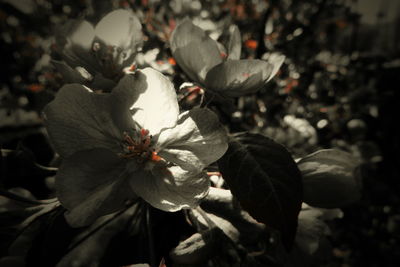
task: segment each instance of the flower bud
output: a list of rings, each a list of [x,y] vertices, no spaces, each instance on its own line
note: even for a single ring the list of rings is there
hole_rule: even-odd
[[[335,208],[344,206],[355,202],[359,200],[361,195],[361,186],[355,175],[356,168],[359,164],[358,160],[350,154],[340,150],[330,149],[320,150],[303,158],[298,162],[298,166],[302,174],[303,178],[304,202],[312,206],[324,208]]]

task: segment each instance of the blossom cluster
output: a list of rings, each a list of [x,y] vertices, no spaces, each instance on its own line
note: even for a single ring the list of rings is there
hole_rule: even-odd
[[[87,226],[102,216],[119,210],[128,204],[141,198],[154,207],[166,211],[173,211],[195,207],[209,194],[210,182],[206,171],[209,165],[219,160],[227,152],[229,143],[227,131],[220,121],[218,115],[204,104],[184,111],[178,102],[176,90],[169,77],[157,70],[141,64],[140,53],[144,38],[140,21],[131,10],[119,9],[106,14],[95,26],[82,19],[70,21],[61,28],[55,39],[54,51],[57,58],[52,61],[67,83],[58,92],[54,100],[43,111],[48,132],[55,149],[62,158],[62,164],[56,176],[57,197],[67,210],[65,216],[69,224],[74,227]],[[186,17],[178,23],[170,36],[169,45],[173,59],[184,73],[187,80],[206,92],[206,96],[225,98],[238,97],[256,92],[274,77],[285,60],[283,55],[273,54],[265,60],[253,59],[241,59],[241,37],[238,27],[234,25],[229,28],[229,41],[224,45],[212,38],[203,30]],[[300,207],[302,200],[317,207],[336,207],[354,202],[360,195],[352,177],[357,161],[346,152],[326,150],[303,158],[297,163],[303,177],[294,182],[299,199],[294,205]],[[270,144],[270,141],[255,141],[260,151],[267,148],[260,144]],[[237,161],[242,165],[247,160],[244,156]],[[348,186],[349,190],[343,192],[342,185]],[[246,148],[248,153],[254,153],[251,148]],[[264,155],[258,155],[265,160],[270,160]],[[232,153],[231,149],[228,154],[229,162]],[[261,136],[251,136],[257,140]],[[239,171],[232,167],[235,174]]]
[[[63,160],[56,177],[57,196],[62,204],[68,211],[65,216],[70,225],[77,227],[88,225],[101,216],[117,211],[130,201],[142,198],[154,207],[167,211],[174,211],[195,206],[207,195],[210,184],[205,168],[220,158],[227,150],[228,140],[226,131],[215,113],[206,107],[198,107],[181,112],[177,100],[176,90],[170,80],[157,70],[150,68],[136,68],[135,57],[141,47],[143,36],[140,22],[132,11],[119,9],[108,14],[95,26],[82,19],[68,22],[56,36],[55,52],[60,60],[52,61],[67,82],[59,91],[56,97],[43,111],[49,135],[56,150]],[[272,62],[257,60],[240,60],[241,39],[237,27],[233,30],[227,56],[222,48],[203,31],[186,18],[175,29],[170,39],[172,53],[177,62],[193,82],[199,83],[210,91],[231,97],[256,91],[274,76],[283,61],[281,57]]]

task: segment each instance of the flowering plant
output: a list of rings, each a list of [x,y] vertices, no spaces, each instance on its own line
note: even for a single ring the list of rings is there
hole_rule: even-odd
[[[94,28],[88,21],[81,19],[71,20],[61,27],[55,38],[56,42],[53,47],[55,52],[62,61],[58,60],[51,61],[63,75],[66,82],[73,83],[73,82],[87,84],[96,89],[109,89],[115,86],[115,83],[122,77],[124,68],[130,67],[133,63],[137,52],[141,47],[143,40],[140,22],[133,12],[128,10],[119,9],[111,12],[104,16]]]
[[[245,94],[254,93],[265,85],[264,84],[274,77],[284,60],[284,56],[273,56],[267,61],[255,59],[240,59],[241,49],[241,43],[239,30],[235,27],[233,28],[227,52],[221,45],[209,37],[200,27],[196,26],[188,19],[184,19],[175,29],[171,36],[170,44],[172,53],[178,64],[193,81],[201,84],[208,90],[226,97],[237,97]]]
[[[232,19],[215,22],[205,19],[213,13],[202,12],[198,14],[214,32],[229,28],[229,37],[225,47],[221,39],[215,40],[188,18],[174,17],[168,12],[178,6],[181,1],[155,2],[164,8],[155,9],[148,1],[142,1],[142,8],[127,9],[128,1],[119,1],[119,8],[106,14],[98,23],[92,24],[93,15],[98,9],[87,10],[87,19],[71,19],[56,33],[51,62],[63,76],[65,84],[56,88],[42,110],[43,137],[52,156],[49,168],[37,163],[33,153],[29,154],[23,142],[18,145],[31,171],[46,177],[40,182],[47,186],[49,200],[36,200],[28,191],[0,192],[0,216],[4,210],[24,219],[14,230],[15,235],[0,265],[57,266],[126,266],[145,262],[153,266],[291,266],[296,256],[307,259],[324,249],[329,228],[325,221],[342,217],[341,207],[353,204],[361,197],[359,159],[350,153],[337,149],[319,149],[317,129],[307,119],[287,114],[283,115],[273,139],[268,136],[274,126],[264,126],[268,116],[276,116],[269,111],[276,105],[284,105],[274,90],[259,91],[276,76],[280,79],[270,87],[288,86],[283,90],[289,91],[301,82],[296,80],[286,84],[280,76],[286,71],[294,71],[293,66],[283,66],[282,73],[278,74],[284,62],[291,63],[272,46],[272,22],[267,22],[264,40],[270,52],[263,55],[250,55],[248,50],[258,47],[255,39],[242,53],[242,39],[239,27],[243,30],[243,21],[235,19],[239,26],[231,25]],[[182,89],[189,83],[194,83],[194,87],[186,87],[190,93],[205,91],[210,98],[198,107],[188,104]],[[201,9],[201,1],[192,1],[190,10],[195,13]],[[249,41],[250,34],[242,30],[244,40]],[[277,99],[275,104],[267,105],[267,98]],[[329,123],[325,118],[318,127],[323,128]],[[294,104],[291,108],[297,112],[301,107]],[[136,57],[143,45],[144,52]],[[0,160],[3,164],[3,149]]]

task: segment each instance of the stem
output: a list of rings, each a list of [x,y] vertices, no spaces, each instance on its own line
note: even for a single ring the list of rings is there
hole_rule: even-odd
[[[45,171],[54,172],[53,176],[54,175],[57,173],[58,169],[59,168],[53,167],[44,166],[35,162],[34,165],[38,168]]]
[[[29,204],[35,205],[39,205],[48,203],[49,202],[45,202],[34,200],[29,199],[18,195],[7,191],[3,189],[0,189],[0,195],[16,201],[23,202]]]
[[[0,144],[0,171],[1,177],[5,178],[6,176],[6,167],[5,158],[3,156],[3,150]],[[3,187],[4,187],[3,180],[2,178],[0,181],[0,186]]]
[[[150,211],[150,207],[147,203],[146,206],[146,227],[148,238],[149,244],[148,242],[149,247],[150,261],[150,266],[153,267],[157,267],[156,261],[156,257],[154,249],[154,243],[152,229],[151,216]]]

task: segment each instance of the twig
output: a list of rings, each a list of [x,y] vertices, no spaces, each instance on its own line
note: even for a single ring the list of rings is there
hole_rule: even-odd
[[[147,203],[146,206],[146,227],[148,238],[149,244],[148,242],[149,247],[150,261],[150,266],[153,267],[157,267],[156,261],[156,257],[154,249],[154,243],[152,230],[152,226],[150,212],[150,207]]]
[[[25,203],[35,205],[39,205],[51,203],[53,202],[49,202],[37,200],[32,200],[18,195],[7,191],[3,189],[0,189],[0,195],[16,201],[24,202]]]

